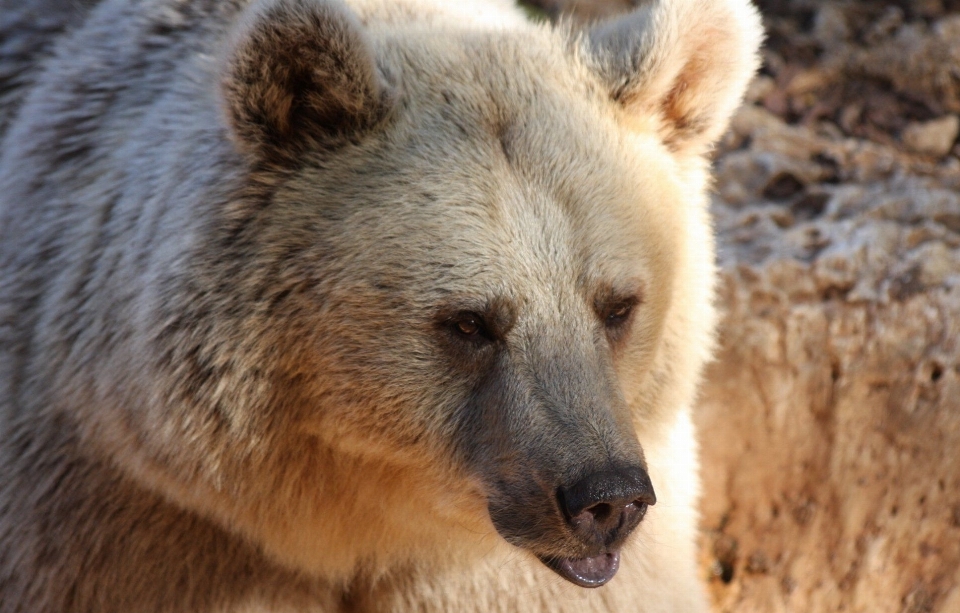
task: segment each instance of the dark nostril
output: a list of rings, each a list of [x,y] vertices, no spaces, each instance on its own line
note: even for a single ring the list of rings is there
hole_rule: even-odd
[[[613,507],[607,503],[599,503],[588,508],[585,510],[593,516],[596,521],[602,522],[609,518],[613,512]]]

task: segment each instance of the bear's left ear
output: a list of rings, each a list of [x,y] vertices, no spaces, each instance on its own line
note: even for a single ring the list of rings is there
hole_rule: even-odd
[[[291,160],[308,148],[333,146],[360,133],[383,117],[390,104],[389,88],[378,71],[372,49],[358,20],[340,0],[258,0],[246,9],[232,35],[221,73],[221,87],[231,128],[242,147],[278,161]]]
[[[631,114],[644,121],[650,120],[663,141],[670,149],[681,155],[700,155],[706,152],[722,134],[759,64],[758,49],[762,41],[762,28],[758,14],[748,0],[655,0],[622,17],[595,25],[584,40],[588,61],[600,75],[610,89],[611,95]]]

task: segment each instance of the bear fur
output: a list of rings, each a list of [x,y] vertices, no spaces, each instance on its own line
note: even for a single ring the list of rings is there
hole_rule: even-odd
[[[706,611],[695,563],[698,469],[690,412],[700,372],[712,346],[714,257],[707,207],[708,159],[757,64],[760,22],[748,0],[661,0],[583,30],[531,23],[507,0],[3,0],[0,26],[0,612],[519,611]],[[574,484],[602,472],[638,497],[610,532],[581,538],[566,511]],[[606,586],[590,591],[567,582],[546,564],[616,556],[621,570]]]

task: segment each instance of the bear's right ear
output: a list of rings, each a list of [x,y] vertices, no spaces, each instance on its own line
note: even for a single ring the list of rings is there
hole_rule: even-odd
[[[357,19],[340,0],[258,0],[246,10],[234,32],[221,74],[221,85],[229,121],[241,147],[277,161],[291,161],[307,149],[334,146],[372,126],[387,112],[391,98],[386,84],[378,72],[373,52]]]
[[[631,115],[652,128],[669,148],[680,156],[699,156],[706,152],[721,135],[759,64],[758,49],[763,37],[759,15],[749,0],[631,0],[637,7],[633,13],[594,26],[583,41],[589,64],[596,70],[609,89],[611,97]]]

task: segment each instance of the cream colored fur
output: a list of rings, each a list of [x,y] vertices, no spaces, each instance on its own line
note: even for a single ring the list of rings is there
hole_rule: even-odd
[[[699,467],[691,414],[700,373],[713,345],[714,252],[707,206],[708,151],[723,131],[757,65],[760,23],[748,0],[660,0],[584,32],[529,23],[507,0],[277,0],[197,2],[103,0],[81,24],[65,31],[19,101],[0,156],[0,612],[133,611],[589,611],[698,612],[707,608],[695,561]],[[499,535],[487,510],[494,493],[451,416],[472,396],[471,368],[456,366],[437,340],[436,305],[492,296],[510,303],[518,314],[505,344],[536,369],[548,370],[576,351],[613,363],[618,389],[643,452],[658,499],[623,550],[622,567],[610,584],[594,591],[575,587]],[[643,297],[623,343],[594,343],[593,298],[610,285],[638,292]],[[292,16],[286,29],[259,31],[276,9]],[[330,30],[318,48],[309,35],[317,20]]]

